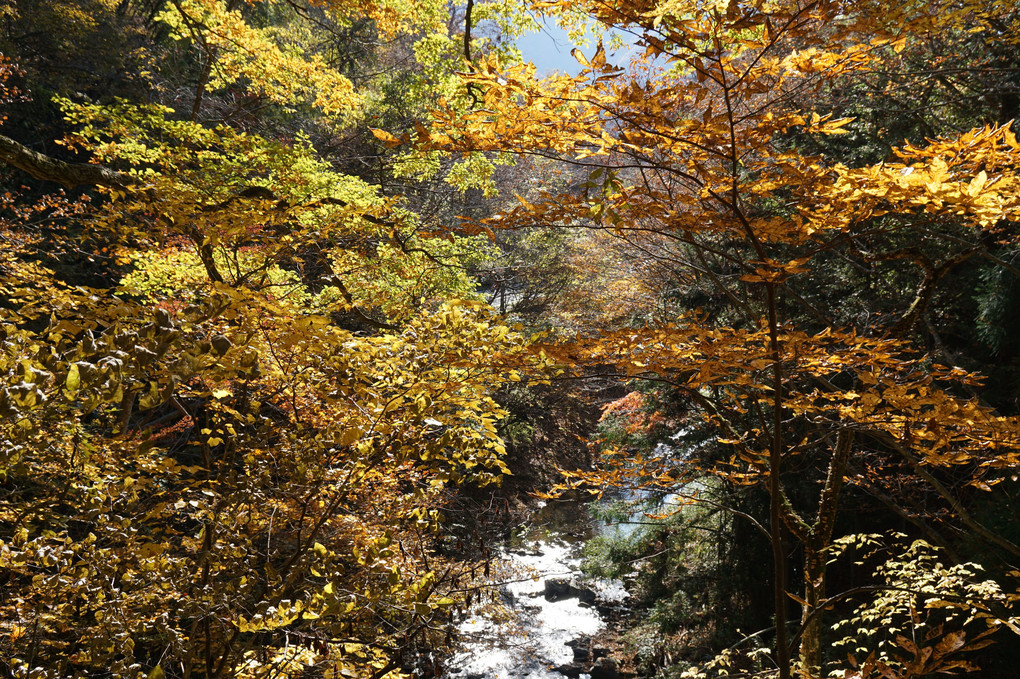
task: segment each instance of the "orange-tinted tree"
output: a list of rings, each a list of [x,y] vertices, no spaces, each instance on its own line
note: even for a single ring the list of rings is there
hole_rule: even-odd
[[[830,83],[876,72],[939,31],[967,31],[988,41],[1016,41],[1014,5],[989,7],[968,3],[733,2],[540,3],[551,11],[577,11],[637,34],[645,58],[637,64],[613,65],[601,45],[590,58],[577,53],[581,74],[537,79],[533,65],[502,65],[491,60],[468,78],[485,98],[466,113],[450,105],[436,112],[439,124],[414,140],[419,148],[473,155],[498,152],[559,158],[592,170],[585,191],[531,196],[492,220],[464,225],[466,229],[599,228],[670,271],[682,286],[712,289],[720,303],[642,328],[609,329],[597,337],[541,349],[566,365],[614,364],[626,376],[665,382],[683,394],[729,450],[709,471],[733,481],[764,484],[771,500],[767,524],[772,543],[776,639],[773,658],[781,678],[791,674],[791,638],[804,676],[818,676],[823,666],[822,633],[827,603],[826,566],[845,485],[862,456],[898,461],[937,492],[967,528],[1015,557],[1020,548],[978,523],[938,477],[948,468],[982,489],[1013,473],[1020,447],[1020,423],[982,404],[969,389],[979,378],[959,368],[939,365],[913,348],[908,340],[947,273],[972,258],[991,255],[989,246],[1015,243],[1020,191],[1016,170],[1020,147],[1009,125],[997,123],[899,146],[882,163],[848,166],[801,148],[826,148],[809,140],[845,134],[854,121],[796,106]],[[863,253],[871,261],[906,261],[918,267],[916,287],[903,308],[861,328],[835,325],[836,312],[813,304],[797,283],[834,256]],[[801,595],[788,594],[786,580],[791,538],[803,553]],[[790,495],[788,469],[808,470],[814,489],[810,501]],[[635,474],[636,460],[624,456],[627,466],[578,478],[603,484]],[[802,623],[792,639],[787,633],[789,596],[801,601]],[[664,485],[676,487],[684,472],[670,469],[659,476]],[[886,474],[880,462],[867,473]]]

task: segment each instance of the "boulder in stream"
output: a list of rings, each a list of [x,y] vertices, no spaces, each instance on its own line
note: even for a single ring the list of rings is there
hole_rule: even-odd
[[[585,672],[583,668],[579,663],[571,663],[554,667],[554,671],[572,679],[579,679],[580,675]]]
[[[621,679],[616,662],[612,659],[607,657],[603,657],[594,664],[588,673],[592,679]]]
[[[549,578],[544,581],[544,595],[547,601],[558,601],[570,598],[577,598],[582,602],[591,605],[595,603],[597,596],[595,592],[589,588],[576,586],[571,579],[565,578]]]

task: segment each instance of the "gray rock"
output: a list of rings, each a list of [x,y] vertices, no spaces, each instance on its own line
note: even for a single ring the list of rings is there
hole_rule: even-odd
[[[544,595],[547,600],[553,602],[571,598],[577,598],[582,602],[591,605],[595,603],[597,596],[595,592],[588,588],[575,586],[571,580],[566,578],[550,578],[544,581]]]
[[[618,668],[616,663],[612,658],[603,657],[594,664],[588,673],[592,679],[620,679]]]
[[[561,665],[554,668],[555,671],[571,679],[578,679],[584,671],[581,665],[574,663]]]
[[[569,580],[565,578],[549,578],[544,581],[544,596],[549,601],[557,601],[571,597],[572,587]]]

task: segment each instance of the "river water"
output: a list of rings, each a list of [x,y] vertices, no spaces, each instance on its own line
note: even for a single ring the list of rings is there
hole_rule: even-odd
[[[585,542],[602,528],[590,519],[585,505],[576,501],[555,501],[538,509],[510,543],[502,548],[492,575],[499,592],[498,603],[480,608],[460,624],[462,646],[448,663],[450,679],[564,679],[558,668],[570,675],[585,677],[595,661],[586,640],[606,626],[598,609],[607,605],[618,604],[627,596],[621,582],[600,580],[582,581],[580,572],[581,551]]]

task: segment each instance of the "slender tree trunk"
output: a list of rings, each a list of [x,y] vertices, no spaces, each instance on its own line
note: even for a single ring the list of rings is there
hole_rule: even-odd
[[[776,628],[776,659],[780,679],[790,679],[790,656],[787,637],[786,557],[783,542],[782,493],[780,476],[781,472],[783,447],[782,412],[784,375],[778,333],[778,316],[775,283],[766,283],[766,289],[773,377],[773,421],[772,442],[769,459],[770,533],[773,556],[774,582],[774,601]]]
[[[804,602],[799,657],[801,670],[804,676],[813,679],[820,677],[822,664],[822,616],[813,613],[821,606],[825,598],[825,587],[826,565],[825,555],[813,544],[804,544]]]
[[[211,52],[206,55],[206,61],[200,74],[196,89],[190,118],[191,122],[196,122],[199,120],[203,99],[213,66],[214,55]]]
[[[823,605],[826,595],[826,572],[827,566],[825,548],[831,544],[839,502],[854,441],[854,433],[849,429],[843,429],[838,432],[824,487],[820,495],[815,522],[801,537],[804,551],[804,602],[799,655],[800,669],[804,676],[813,679],[820,677],[823,663],[822,648],[823,616],[817,610]]]

